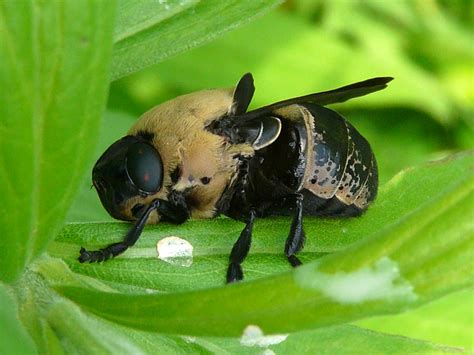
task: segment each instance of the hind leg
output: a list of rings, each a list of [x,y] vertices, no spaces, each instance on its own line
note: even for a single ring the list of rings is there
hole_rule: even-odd
[[[302,264],[298,257],[296,255],[303,247],[305,239],[305,234],[303,228],[302,220],[303,214],[303,194],[295,194],[295,211],[289,233],[288,237],[285,244],[285,254],[288,260],[293,267],[298,266]]]

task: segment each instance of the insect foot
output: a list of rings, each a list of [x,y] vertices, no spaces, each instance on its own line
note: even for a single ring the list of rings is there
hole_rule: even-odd
[[[87,262],[91,263],[96,262],[100,262],[108,260],[110,257],[114,257],[120,254],[129,247],[123,243],[115,243],[103,249],[98,250],[94,251],[87,251],[85,248],[81,247],[80,251],[80,255],[78,259],[81,263]]]

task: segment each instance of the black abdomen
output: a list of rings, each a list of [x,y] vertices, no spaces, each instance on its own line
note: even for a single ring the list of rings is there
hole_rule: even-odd
[[[273,111],[272,115],[279,118],[282,124],[281,133],[271,145],[256,151],[254,156],[248,160],[248,164],[241,173],[242,177],[238,181],[228,205],[222,209],[226,215],[235,218],[248,215],[247,210],[255,208],[259,216],[291,214],[294,207],[294,195],[300,192],[303,196],[303,211],[305,215],[338,216],[353,216],[361,214],[376,196],[378,183],[376,161],[369,144],[350,123],[337,113],[319,105],[306,104],[291,106]]]
[[[357,215],[363,212],[375,197],[377,192],[378,178],[376,161],[369,144],[352,125],[339,114],[322,106],[308,104],[303,106],[311,120],[306,125],[312,128],[308,135],[308,139],[313,145],[313,150],[306,153],[308,161],[306,178],[303,187],[305,213],[312,215],[347,216]]]

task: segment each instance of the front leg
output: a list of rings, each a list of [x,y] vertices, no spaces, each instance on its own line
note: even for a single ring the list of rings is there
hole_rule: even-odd
[[[122,242],[114,243],[102,249],[93,251],[87,251],[85,248],[81,247],[80,252],[80,257],[77,259],[82,263],[87,262],[99,262],[108,260],[110,257],[114,257],[122,253],[130,247],[134,245],[139,238],[149,216],[152,211],[159,208],[162,201],[157,199],[152,202],[143,212],[138,220],[129,231]]]
[[[190,214],[183,195],[180,193],[171,192],[168,196],[169,200],[156,199],[148,206],[144,210],[136,223],[129,231],[122,242],[113,243],[102,249],[93,251],[87,251],[83,246],[80,250],[80,256],[78,259],[81,263],[88,262],[98,262],[105,261],[122,253],[135,244],[142,232],[148,218],[151,212],[156,209],[163,219],[172,223],[179,224],[183,223],[189,218]]]
[[[251,209],[249,217],[245,227],[241,233],[240,236],[234,245],[231,252],[229,260],[229,264],[227,272],[227,283],[230,283],[242,280],[243,278],[243,272],[241,267],[241,263],[243,262],[247,255],[250,249],[251,243],[252,231],[255,218],[255,210]]]

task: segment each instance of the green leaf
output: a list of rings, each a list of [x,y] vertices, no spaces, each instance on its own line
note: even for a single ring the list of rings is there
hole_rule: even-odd
[[[169,19],[199,2],[201,0],[181,0],[159,1],[153,2],[146,0],[137,0],[132,2],[123,0],[118,0],[117,16],[114,33],[114,41],[118,42],[124,39],[129,38],[151,29],[156,26],[161,22]]]
[[[159,2],[153,5],[143,0],[128,5],[124,0],[119,8],[120,12],[115,36],[116,40],[114,48],[112,67],[112,79],[114,80],[175,55],[189,49],[208,42],[229,30],[247,23],[253,18],[266,12],[281,2],[281,0],[263,0],[259,1],[247,0],[229,0],[225,1],[215,0],[198,1],[198,0]],[[152,10],[160,10],[159,15]]]
[[[15,279],[29,261],[42,252],[59,229],[81,180],[87,159],[97,136],[100,119],[105,104],[108,82],[108,69],[112,38],[114,7],[114,1],[99,2],[95,1],[81,2],[71,0],[60,2],[28,1],[3,1],[0,5],[0,56],[3,61],[0,67],[0,92],[4,93],[0,107],[0,194],[2,198],[0,213],[0,279],[10,281]]]
[[[48,317],[56,333],[61,336],[63,349],[68,353],[85,351],[90,352],[148,353],[209,353],[225,354],[229,353],[250,354],[260,354],[266,347],[242,345],[240,338],[210,338],[169,335],[164,335],[137,330],[111,323],[83,313],[75,306],[68,302],[63,301],[53,306]],[[288,336],[283,342],[267,347],[277,353],[293,354],[297,348],[299,353],[325,353],[348,352],[356,350],[360,352],[406,353],[434,351],[443,352],[459,350],[438,345],[427,342],[370,331],[353,326],[345,325],[295,333]]]
[[[67,353],[104,351],[108,352],[159,353],[201,353],[205,352],[218,353],[233,353],[256,354],[267,348],[278,353],[294,353],[296,348],[301,353],[335,353],[357,351],[390,353],[432,351],[442,352],[458,350],[421,341],[369,331],[348,325],[339,326],[294,333],[273,339],[265,338],[225,338],[196,337],[173,335],[165,335],[142,331],[118,325],[84,312],[71,302],[57,296],[48,286],[71,285],[114,291],[96,280],[72,273],[59,259],[49,258],[42,258],[33,265],[30,274],[16,286],[18,292],[32,295],[39,309],[46,317],[45,331],[50,337],[61,340],[58,349]],[[52,353],[51,347],[45,352]]]
[[[17,313],[17,305],[9,294],[7,289],[4,285],[0,283],[0,331],[1,335],[0,348],[0,354],[34,354],[36,353],[32,339],[28,335],[22,324],[20,322]]]
[[[186,341],[177,336],[171,337],[140,331],[139,331],[108,322],[81,311],[78,307],[67,300],[63,300],[56,303],[49,308],[48,317],[48,321],[55,333],[61,340],[61,345],[66,353],[118,353],[120,354],[183,353],[197,352],[200,348],[196,345],[187,343]]]
[[[49,307],[47,319],[52,329],[62,341],[62,346],[68,353],[73,352],[79,353],[85,349],[89,352],[94,353],[122,353],[135,354],[140,352],[140,349],[122,337],[117,336],[117,332],[111,331],[93,321],[87,321],[86,317],[76,308],[66,301],[59,301]],[[114,341],[109,340],[114,339]]]
[[[397,315],[377,317],[367,319],[357,322],[358,326],[386,333],[407,336],[452,346],[461,346],[470,351],[474,350],[474,341],[473,337],[474,329],[474,311],[473,307],[474,291],[471,289],[450,294],[440,299],[411,311]]]
[[[391,336],[386,334],[369,331],[356,327],[348,325],[336,326],[289,334],[285,340],[278,344],[267,347],[277,354],[349,354],[353,353],[364,354],[394,354],[455,352],[461,349],[451,348],[413,339],[403,337]],[[185,337],[185,339],[190,339],[207,350],[214,353],[223,353],[227,351],[232,354],[237,353],[242,354],[261,354],[264,347],[252,346],[254,347],[242,346],[241,339],[223,338],[197,338]]]
[[[86,352],[143,353],[163,353],[196,352],[202,348],[189,342],[178,336],[165,336],[136,330],[106,321],[84,312],[75,304],[59,296],[51,289],[51,285],[63,285],[78,286],[114,292],[112,288],[95,279],[78,275],[70,271],[63,261],[43,256],[34,262],[23,277],[14,285],[17,296],[22,305],[21,316],[24,323],[28,325],[29,331],[34,334],[40,353],[82,353]]]
[[[473,154],[466,154],[403,172],[390,181],[379,198],[379,202],[364,217],[345,221],[320,221],[313,219],[305,223],[308,236],[325,224],[346,228],[345,237],[332,244],[322,238],[316,243],[308,238],[309,247],[314,252],[317,244],[326,246],[326,251],[342,250],[300,267],[293,271],[238,284],[172,294],[121,294],[101,292],[75,287],[57,287],[60,292],[86,309],[107,319],[136,328],[167,333],[184,333],[195,335],[239,336],[248,324],[257,324],[266,333],[286,332],[343,323],[378,314],[394,313],[427,302],[444,294],[473,284],[473,277],[469,262],[472,255],[474,229],[471,216],[474,185]],[[127,266],[134,267],[134,260],[119,258],[100,265],[82,265],[69,261],[75,270],[97,273],[111,265],[102,275],[120,282],[143,287],[142,279],[160,289],[159,281],[173,276],[182,277],[191,271],[181,267],[163,265],[149,248],[135,262],[141,263],[142,271],[131,273]],[[255,246],[268,255],[256,255],[254,263],[250,260],[243,265],[246,270],[268,264],[268,273],[275,273],[286,265],[283,257],[274,256],[283,245],[282,226],[285,219],[266,221],[268,230],[255,233]],[[85,231],[94,225],[76,224],[65,229],[51,252],[56,255],[69,254],[73,248],[67,246],[79,230]],[[215,286],[222,285],[224,273],[210,277],[215,271],[191,273],[183,289],[213,277]],[[207,246],[195,249],[197,255],[205,254],[210,261],[225,266],[225,259],[211,256],[221,249],[215,248],[222,236],[214,241],[207,240]],[[219,227],[220,220],[202,223]],[[159,225],[156,230],[168,228],[167,233],[171,233],[171,226]],[[366,239],[361,233],[360,224],[365,224]],[[145,262],[155,266],[155,272],[145,266]],[[184,233],[186,227],[176,228],[176,233]],[[232,232],[229,227],[227,234],[237,235],[237,228]],[[265,244],[257,245],[260,239],[266,239]],[[162,275],[167,266],[169,275]],[[89,239],[99,236],[97,231]],[[147,238],[147,243],[157,243]],[[190,240],[189,228],[188,235],[183,237]],[[350,242],[360,241],[348,247]]]

